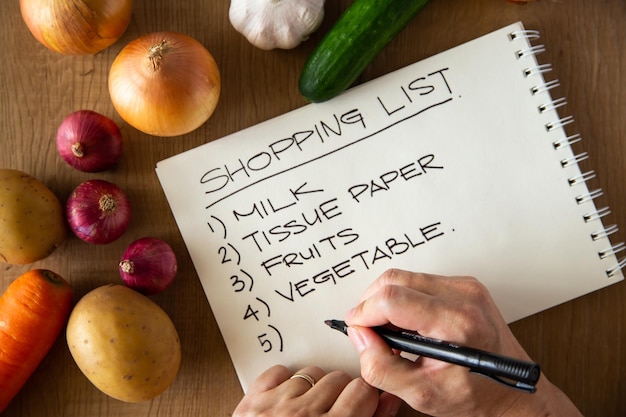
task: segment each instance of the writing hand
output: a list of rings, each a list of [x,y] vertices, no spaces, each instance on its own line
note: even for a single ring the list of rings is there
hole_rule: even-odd
[[[345,320],[349,327],[349,336],[360,355],[362,377],[371,385],[401,398],[418,411],[439,417],[492,416],[524,416],[555,415],[582,416],[568,399],[542,375],[534,395],[510,389],[481,376],[469,373],[466,368],[427,358],[407,359],[394,352],[370,327],[390,324],[428,336],[525,360],[531,360],[510,330],[486,288],[476,279],[469,277],[446,277],[389,269],[366,290],[359,304],[346,315]]]
[[[382,394],[359,378],[353,379],[343,372],[338,371],[327,373],[317,367],[307,367],[295,373],[310,376],[314,382],[313,386],[305,378],[293,377],[293,373],[284,366],[277,365],[269,369],[257,378],[234,412],[233,417],[291,417],[295,416],[310,417],[389,417],[395,415],[400,405],[399,399],[387,394]]]

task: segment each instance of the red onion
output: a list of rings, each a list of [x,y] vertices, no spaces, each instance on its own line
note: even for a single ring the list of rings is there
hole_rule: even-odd
[[[129,287],[145,295],[151,295],[156,294],[164,290],[172,284],[176,275],[177,269],[177,262],[175,254],[169,245],[162,240],[152,237],[144,237],[130,244],[125,251],[119,263],[119,269],[122,280]]]
[[[99,172],[110,168],[118,162],[122,151],[122,137],[119,129],[115,122],[107,117],[91,110],[79,110],[67,116],[60,125],[57,132],[56,143],[58,151],[64,161],[74,168],[84,172]]]
[[[109,243],[119,238],[127,228],[130,221],[130,205],[127,197],[123,191],[116,185],[107,181],[95,179],[86,181],[77,186],[69,197],[66,206],[66,214],[70,228],[76,236],[88,243],[101,244]]]

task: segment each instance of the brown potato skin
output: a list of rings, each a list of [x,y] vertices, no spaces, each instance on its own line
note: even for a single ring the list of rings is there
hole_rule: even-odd
[[[173,383],[179,370],[181,359],[181,347],[177,332],[170,318],[158,305],[148,298],[129,288],[121,285],[106,285],[92,290],[80,299],[71,313],[67,326],[66,335],[69,350],[78,366],[85,376],[100,390],[111,397],[126,402],[138,402],[151,400],[159,395]]]
[[[49,256],[65,240],[67,233],[63,207],[53,192],[41,182],[28,174],[18,170],[8,169],[0,169],[0,262],[12,264],[29,264]]]

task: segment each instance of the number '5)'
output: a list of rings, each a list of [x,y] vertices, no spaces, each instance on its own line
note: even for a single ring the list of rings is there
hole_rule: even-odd
[[[278,343],[278,348],[279,352],[283,352],[283,341],[282,336],[280,332],[277,328],[273,326],[268,324],[268,328],[269,328],[273,331],[271,335],[267,333],[263,333],[257,337],[259,342],[265,353],[271,352],[274,348],[274,343],[272,343],[272,340],[277,341],[274,339],[274,335],[276,336]]]

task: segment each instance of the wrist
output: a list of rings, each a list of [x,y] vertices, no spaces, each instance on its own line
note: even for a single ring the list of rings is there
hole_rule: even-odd
[[[537,385],[537,391],[532,394],[519,393],[509,407],[500,414],[500,417],[583,417],[581,413],[566,395],[558,388],[554,385],[542,374]]]

